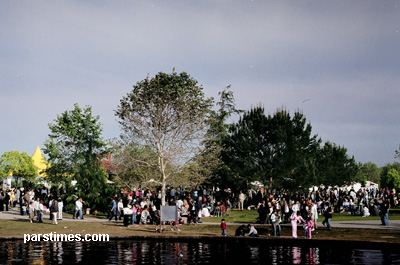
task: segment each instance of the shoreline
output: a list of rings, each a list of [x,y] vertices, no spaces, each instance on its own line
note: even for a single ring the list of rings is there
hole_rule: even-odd
[[[261,236],[257,238],[247,237],[235,237],[229,236],[225,237],[219,236],[205,236],[193,235],[189,236],[185,235],[133,235],[127,236],[109,235],[109,241],[86,241],[90,243],[107,243],[113,241],[129,241],[158,240],[180,242],[190,242],[194,241],[197,242],[201,239],[201,243],[222,243],[226,242],[231,243],[249,243],[254,242],[273,245],[298,246],[305,247],[320,247],[345,248],[349,247],[353,248],[356,246],[360,249],[371,249],[375,250],[386,249],[399,249],[400,243],[394,242],[382,242],[374,241],[352,240],[328,239],[311,239],[299,238],[295,239],[287,236],[277,237],[269,237]],[[23,236],[0,236],[0,242],[11,241],[22,241],[24,240]],[[31,241],[28,243],[47,242],[78,242],[76,241]]]

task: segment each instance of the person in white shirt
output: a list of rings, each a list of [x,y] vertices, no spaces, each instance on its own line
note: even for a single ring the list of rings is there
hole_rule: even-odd
[[[245,196],[242,191],[240,191],[239,198],[239,210],[242,211],[243,211]]]
[[[74,220],[75,218],[79,212],[80,219],[83,219],[83,203],[82,198],[79,198],[75,203],[75,213],[73,217]]]
[[[369,209],[368,209],[367,205],[364,205],[363,210],[363,216],[361,217],[369,217],[370,215]]]
[[[252,225],[248,224],[247,228],[249,229],[249,234],[248,232],[247,236],[252,237],[259,237],[257,230]]]
[[[62,220],[63,204],[63,202],[61,198],[58,198],[58,219],[61,220]]]
[[[208,208],[204,205],[202,211],[202,217],[206,217],[204,218],[210,217],[210,213]]]
[[[176,203],[177,208],[180,209],[182,207],[183,203],[182,199],[180,198],[179,198]]]
[[[292,207],[292,212],[298,213],[296,212],[300,211],[299,201],[296,201],[295,205],[294,203]]]

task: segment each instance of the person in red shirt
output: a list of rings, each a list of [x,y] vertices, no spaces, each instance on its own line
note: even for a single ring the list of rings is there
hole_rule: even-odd
[[[227,225],[224,218],[223,220],[222,218],[221,222],[221,226],[222,236],[226,236],[227,235],[226,228],[227,230]]]

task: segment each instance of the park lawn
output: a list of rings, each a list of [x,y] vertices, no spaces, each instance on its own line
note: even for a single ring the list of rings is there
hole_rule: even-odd
[[[117,238],[173,238],[177,237],[186,238],[212,238],[221,237],[221,231],[218,224],[201,224],[179,225],[180,232],[172,231],[169,225],[164,226],[165,232],[161,234],[155,232],[155,225],[132,225],[126,228],[122,222],[104,222],[74,221],[60,220],[58,225],[52,225],[50,220],[46,219],[43,223],[31,223],[27,220],[2,220],[0,223],[0,238],[4,239],[11,238],[16,238],[23,239],[25,234],[47,234],[51,233],[64,234],[78,234],[82,235],[89,234],[108,234],[110,239]],[[334,228],[330,232],[324,227],[313,233],[313,239],[328,240],[339,240],[356,241],[379,242],[400,243],[400,230],[382,229],[360,229]],[[291,233],[290,225],[282,226],[282,237],[277,237],[269,236],[271,225],[254,225],[259,233],[261,238],[273,240],[278,238],[292,240]],[[240,224],[235,225],[229,224],[227,228],[228,238],[234,236],[235,230]],[[303,229],[299,225],[298,230],[299,238],[303,238]]]
[[[245,211],[232,210],[230,216],[216,217],[202,218],[202,223],[213,222],[220,222],[223,217],[227,223],[255,223],[256,219],[258,216],[257,210],[243,210]],[[332,221],[357,221],[376,220],[380,220],[380,216],[361,217],[363,216],[353,216],[347,213],[334,213],[333,216]],[[390,209],[389,216],[389,220],[400,220],[400,208]],[[323,216],[319,215],[319,220],[323,220]]]

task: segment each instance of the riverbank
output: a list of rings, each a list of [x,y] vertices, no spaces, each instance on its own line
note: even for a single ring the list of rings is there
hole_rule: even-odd
[[[15,209],[8,212],[0,212],[0,219],[4,219],[0,222],[0,240],[23,239],[24,234],[47,234],[52,232],[59,234],[78,234],[82,235],[91,234],[108,234],[111,239],[152,239],[156,238],[175,239],[217,240],[243,240],[248,238],[239,238],[234,236],[236,228],[245,223],[240,223],[228,222],[227,237],[222,237],[219,225],[219,222],[214,222],[218,219],[209,220],[201,224],[182,225],[178,226],[180,231],[171,231],[171,226],[164,226],[164,233],[156,233],[155,229],[155,225],[136,225],[124,226],[122,221],[115,222],[100,218],[88,217],[82,220],[72,219],[70,215],[66,214],[63,220],[59,220],[59,225],[52,225],[47,213],[44,218],[44,223],[30,223],[27,216],[21,216]],[[333,241],[338,243],[349,242],[352,244],[359,244],[364,241],[367,244],[381,243],[390,244],[400,244],[400,220],[390,220],[390,227],[380,226],[380,220],[371,220],[362,221],[353,221],[349,220],[332,222],[333,230],[329,232],[321,223],[318,230],[313,233],[313,239],[305,241],[321,244],[321,241]],[[279,237],[269,236],[271,225],[266,225],[254,224],[260,235],[260,238],[252,238],[248,240],[273,240],[293,242],[298,243],[304,241],[303,230],[299,224],[298,231],[299,239],[292,239],[291,234],[291,226],[288,224],[282,224],[282,236]]]

